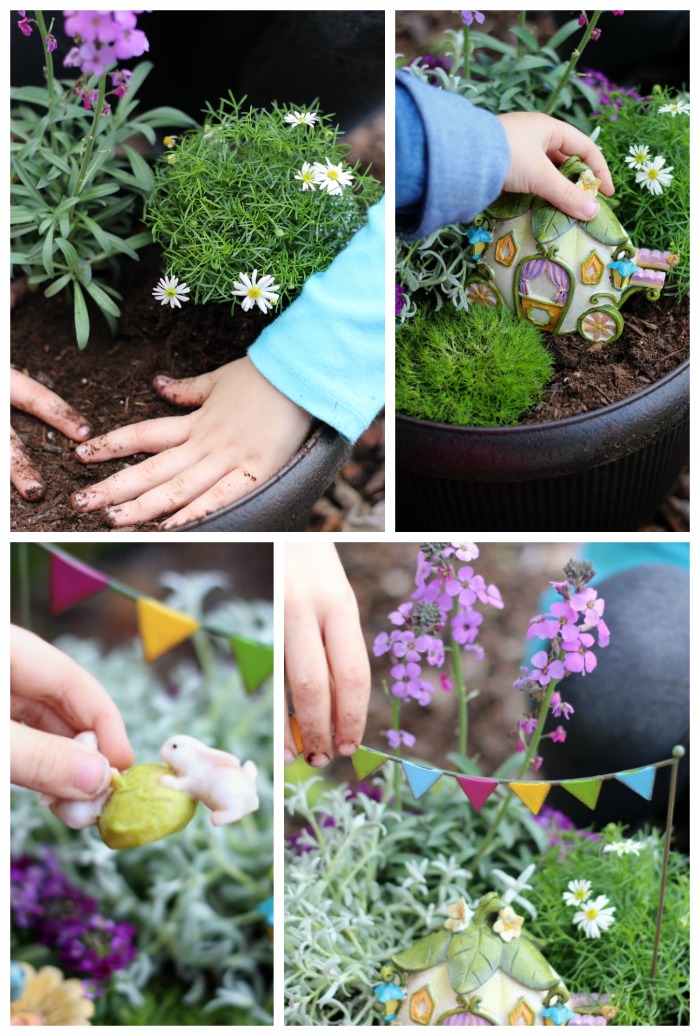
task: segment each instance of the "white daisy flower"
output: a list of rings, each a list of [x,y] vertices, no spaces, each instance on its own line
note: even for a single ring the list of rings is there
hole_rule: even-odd
[[[263,276],[257,280],[257,268],[250,277],[246,273],[239,272],[240,281],[234,281],[232,295],[242,297],[242,307],[245,312],[256,305],[265,314],[278,301],[280,285],[274,283],[274,277],[270,275]]]
[[[285,122],[293,126],[306,125],[310,127],[313,127],[318,119],[316,112],[299,112],[295,111],[286,114],[284,118]]]
[[[315,191],[318,181],[318,175],[315,169],[308,162],[304,162],[301,169],[296,173],[294,178],[302,182],[302,191],[308,190]]]
[[[329,195],[338,195],[342,194],[343,188],[350,185],[355,176],[348,171],[342,169],[342,161],[335,165],[326,158],[326,165],[319,162],[314,163],[314,168],[317,175],[317,182],[321,190],[325,189]]]
[[[649,146],[636,144],[629,147],[629,155],[625,157],[624,161],[633,169],[642,169],[643,165],[649,160]]]
[[[619,856],[633,854],[639,857],[642,846],[639,842],[633,839],[627,839],[622,841],[610,843],[603,848],[603,853],[614,853]]]
[[[569,890],[562,893],[562,898],[567,906],[579,906],[586,902],[591,892],[592,886],[591,881],[583,880],[574,880],[568,883],[567,888]]]
[[[181,303],[189,301],[188,294],[190,289],[184,282],[180,283],[178,277],[174,276],[161,278],[152,293],[156,300],[161,302],[162,305],[170,304],[171,308],[181,308]]]
[[[578,928],[583,930],[586,936],[590,938],[599,938],[602,932],[606,931],[615,921],[614,914],[616,908],[608,906],[609,901],[607,897],[603,895],[593,900],[583,903],[581,909],[574,914],[573,922]]]
[[[663,106],[658,109],[658,113],[669,113],[674,117],[679,114],[684,114],[689,116],[689,102],[683,101],[680,97],[676,101]]]
[[[673,179],[672,172],[673,166],[666,169],[662,169],[665,163],[665,159],[661,156],[656,156],[653,162],[649,161],[645,162],[640,171],[636,173],[636,183],[640,184],[648,189],[652,194],[659,195],[663,194],[663,188],[668,186]]]

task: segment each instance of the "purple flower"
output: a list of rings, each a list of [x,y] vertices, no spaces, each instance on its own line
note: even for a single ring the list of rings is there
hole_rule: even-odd
[[[75,919],[63,925],[57,944],[62,962],[79,975],[97,983],[104,983],[110,979],[114,971],[121,970],[135,958],[137,951],[135,944],[136,931],[133,926],[125,922],[118,923],[97,913],[87,918]]]
[[[611,13],[615,16],[620,16],[624,15],[625,12],[622,10],[616,10],[618,11],[613,10]]]
[[[82,42],[90,42],[111,43],[115,37],[115,24],[111,11],[80,11],[66,12],[64,25],[65,31],[68,36],[79,38]]]
[[[408,603],[401,604],[396,611],[390,613],[388,617],[393,624],[399,626],[404,625],[412,611],[414,606],[411,602],[406,602]]]
[[[375,657],[379,657],[391,650],[392,643],[390,639],[389,635],[386,631],[382,631],[375,638],[373,646],[373,653]]]
[[[395,285],[395,314],[396,318],[399,318],[406,303],[406,299],[404,294],[403,287],[397,283]]]
[[[586,633],[579,633],[576,641],[562,642],[562,648],[566,653],[564,664],[567,671],[581,674],[590,673],[596,668],[597,662],[596,656],[590,649],[594,643],[593,635]]]
[[[600,38],[602,30],[596,27],[591,33],[591,37],[590,37],[592,41],[596,41]]]
[[[128,79],[133,75],[132,71],[125,69],[118,69],[111,73],[111,80],[113,88],[113,92],[117,97],[121,98],[127,93],[128,87]]]
[[[430,644],[426,656],[426,660],[429,665],[440,667],[444,664],[445,652],[444,644],[439,637],[430,638]]]
[[[534,667],[530,674],[530,678],[538,682],[543,686],[547,686],[552,680],[560,680],[565,674],[564,664],[558,659],[549,660],[548,652],[544,651],[538,651],[532,657],[531,661]]]
[[[22,17],[22,18],[17,24],[23,34],[27,37],[32,34],[33,30],[30,21],[30,19],[26,17]]]
[[[483,577],[476,575],[470,566],[466,566],[459,569],[456,575],[447,579],[445,586],[446,593],[451,597],[457,596],[459,602],[462,606],[467,607],[474,603],[479,595],[485,588]]]
[[[117,25],[114,36],[114,45],[116,56],[118,60],[124,60],[135,57],[139,57],[149,50],[149,42],[145,34],[142,30]]]
[[[533,734],[537,727],[538,721],[536,717],[528,717],[528,718],[520,720],[518,726],[520,730],[529,735]]]
[[[553,714],[557,718],[563,715],[567,721],[575,711],[572,705],[566,702],[562,701],[560,693],[555,691],[551,699],[551,706]]]
[[[439,679],[440,686],[443,691],[448,692],[452,691],[454,689],[454,685],[448,675],[448,674],[444,672],[440,674]]]
[[[539,756],[535,756],[531,762],[530,767],[531,770],[536,772],[541,768],[543,761],[543,757]]]
[[[479,24],[484,24],[485,17],[483,13],[479,11],[460,11],[463,23],[470,27],[475,20]]]
[[[477,637],[479,632],[479,627],[483,621],[483,615],[471,608],[458,612],[451,621],[453,638],[457,643],[464,644],[473,644]]]
[[[405,730],[386,730],[386,739],[389,745],[393,749],[398,749],[402,743],[410,748],[415,744],[415,736]]]
[[[479,547],[474,543],[456,543],[452,542],[451,547],[454,551],[454,555],[461,560],[467,562],[477,559],[479,556]]]
[[[409,696],[415,696],[413,692],[422,693],[421,686],[422,681],[418,679],[421,673],[421,667],[414,662],[409,661],[405,664],[397,664],[392,667],[390,671],[391,675],[395,681],[392,687],[391,693],[395,696],[401,698]]]
[[[45,38],[45,44],[47,52],[51,53],[56,50],[57,46],[57,42],[55,37],[49,33]]]
[[[566,742],[567,734],[563,727],[560,724],[555,730],[548,735],[551,740],[556,743],[557,742],[561,743]]]
[[[431,645],[431,638],[426,635],[416,637],[414,633],[410,631],[396,634],[392,649],[395,657],[400,658],[405,657],[408,662],[417,662],[421,660],[421,656],[427,652]]]
[[[602,598],[598,598],[597,591],[591,587],[587,587],[572,596],[570,602],[572,608],[581,613],[585,625],[590,626],[596,626],[601,620],[605,607],[605,603]]]
[[[609,645],[610,637],[610,632],[604,620],[600,619],[597,625],[598,643],[599,647],[604,648]]]
[[[424,680],[420,680],[411,683],[408,692],[409,697],[415,700],[419,705],[424,706],[430,704],[433,691],[432,685],[428,682]]]
[[[564,600],[553,604],[549,614],[537,616],[530,620],[530,625],[527,636],[531,639],[535,637],[539,637],[552,640],[555,636],[561,635],[563,639],[572,640],[578,635],[578,628],[575,623],[579,613]]]
[[[579,26],[583,27],[587,25],[587,20],[586,16],[584,12],[583,12],[579,15],[578,22]]]

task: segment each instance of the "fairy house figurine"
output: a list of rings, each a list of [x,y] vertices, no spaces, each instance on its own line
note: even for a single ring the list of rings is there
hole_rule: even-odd
[[[463,899],[450,906],[444,927],[392,957],[392,964],[381,970],[382,983],[373,990],[384,1009],[385,1019],[397,1025],[536,1025],[605,1024],[615,1009],[601,1006],[573,1009],[568,989],[523,928],[523,919],[492,891],[482,898],[473,914]],[[595,1015],[597,1020],[579,1020],[585,1015]]]
[[[610,201],[596,192],[600,182],[580,159],[573,155],[560,170],[580,187],[596,196],[601,208],[596,218],[584,223],[558,210],[539,196],[505,193],[476,218],[466,235],[477,268],[464,287],[469,303],[501,304],[549,333],[577,332],[588,342],[612,342],[620,336],[624,323],[620,308],[631,294],[644,290],[649,299],[658,299],[668,270],[678,262],[678,255],[634,246],[615,215]]]

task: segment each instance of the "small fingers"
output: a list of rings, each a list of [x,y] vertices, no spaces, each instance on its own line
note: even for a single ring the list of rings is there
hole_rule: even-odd
[[[258,483],[258,479],[247,470],[237,469],[227,474],[208,490],[171,516],[161,524],[160,529],[164,531],[171,530],[192,521],[200,520],[204,517],[240,499],[253,489]]]
[[[350,756],[360,745],[364,732],[369,702],[371,679],[369,657],[360,625],[356,600],[351,592],[342,606],[337,606],[329,613],[324,630],[324,640],[333,682],[335,732],[335,746],[340,755]]]
[[[199,376],[183,379],[174,379],[164,375],[157,375],[153,380],[153,388],[164,398],[175,405],[184,406],[200,406],[209,396],[216,381],[216,372],[210,372]]]
[[[286,674],[292,706],[298,724],[304,757],[311,766],[325,766],[333,757],[333,745],[331,733],[332,720],[329,675],[325,651],[317,618],[304,607],[288,607],[285,603],[285,662]]]
[[[75,451],[77,457],[84,463],[99,462],[133,455],[137,453],[156,453],[181,445],[186,439],[190,428],[189,416],[157,418],[119,428],[81,444]]]
[[[85,440],[92,432],[87,418],[73,407],[67,404],[55,393],[20,371],[12,369],[11,374],[11,404],[16,407],[42,420],[75,441]]]
[[[12,483],[23,498],[29,501],[35,501],[43,498],[45,491],[45,485],[38,470],[33,463],[20,438],[14,430],[10,427],[10,473]]]
[[[111,769],[108,759],[99,753],[72,739],[42,731],[11,721],[11,783],[60,798],[79,800],[92,799],[105,792],[111,782]]]
[[[90,512],[132,501],[164,485],[182,473],[191,463],[191,455],[187,447],[177,447],[154,455],[145,460],[124,469],[95,484],[72,495],[71,502],[75,509],[84,513]]]

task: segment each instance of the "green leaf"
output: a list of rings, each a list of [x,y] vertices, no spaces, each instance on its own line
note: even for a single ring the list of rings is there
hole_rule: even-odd
[[[518,38],[521,42],[525,44],[530,51],[534,54],[538,52],[538,43],[536,38],[532,32],[523,27],[516,26],[510,28],[509,31]],[[519,64],[524,59],[521,56]]]
[[[451,984],[456,993],[465,995],[471,992],[488,980],[500,964],[502,940],[482,925],[472,925],[469,929],[456,934],[452,941],[449,952],[448,967]]]
[[[404,951],[392,956],[392,962],[398,967],[406,971],[421,971],[446,960],[453,935],[449,930],[443,929],[428,936]]]
[[[86,285],[86,289],[91,296],[105,315],[110,315],[117,318],[120,314],[119,308],[100,286],[94,281]]]
[[[80,260],[74,245],[61,236],[56,239],[56,244],[60,249],[64,256],[69,269],[74,273],[79,273],[80,269]]]
[[[536,197],[532,209],[532,234],[539,243],[546,244],[555,241],[568,231],[577,221],[574,217],[560,211],[540,197]]]
[[[89,339],[90,325],[86,302],[79,284],[75,281],[73,285],[74,293],[74,319],[77,344],[81,350],[85,348]]]
[[[486,50],[494,50],[500,53],[510,56],[515,56],[515,48],[512,44],[508,44],[484,33],[480,32],[470,32],[470,40],[473,44],[475,48],[482,48]]]
[[[600,209],[597,215],[593,220],[582,224],[583,228],[596,240],[604,244],[617,245],[622,244],[628,241],[628,237],[617,217],[604,199],[599,194]]]
[[[54,246],[53,238],[54,236],[54,227],[51,226],[45,236],[42,245],[42,261],[44,268],[49,276],[54,277],[54,271],[53,256]]]
[[[523,758],[523,752],[517,752],[512,754],[494,771],[493,776],[495,778],[512,777],[522,764]]]
[[[572,19],[559,28],[557,31],[547,42],[548,47],[556,51],[560,45],[580,28],[577,19]]]
[[[54,281],[45,289],[44,294],[47,298],[51,297],[59,293],[68,283],[72,279],[73,275],[70,273],[63,275]]]
[[[125,243],[135,250],[153,244],[153,237],[151,231],[142,231],[128,237],[125,241]]]
[[[49,98],[48,91],[43,87],[27,86],[25,87],[16,87],[10,89],[10,98],[11,102],[27,102],[47,108],[49,107]]]
[[[558,980],[556,975],[542,954],[532,943],[521,938],[514,939],[507,943],[499,939],[502,945],[500,966],[507,974],[530,989],[548,989],[557,984]]]
[[[127,156],[134,176],[141,190],[146,193],[150,194],[153,190],[154,182],[153,172],[148,164],[145,160],[134,148],[124,145],[123,149]]]
[[[533,196],[532,194],[520,194],[505,192],[485,210],[488,215],[495,219],[510,219],[521,215],[531,207]]]

